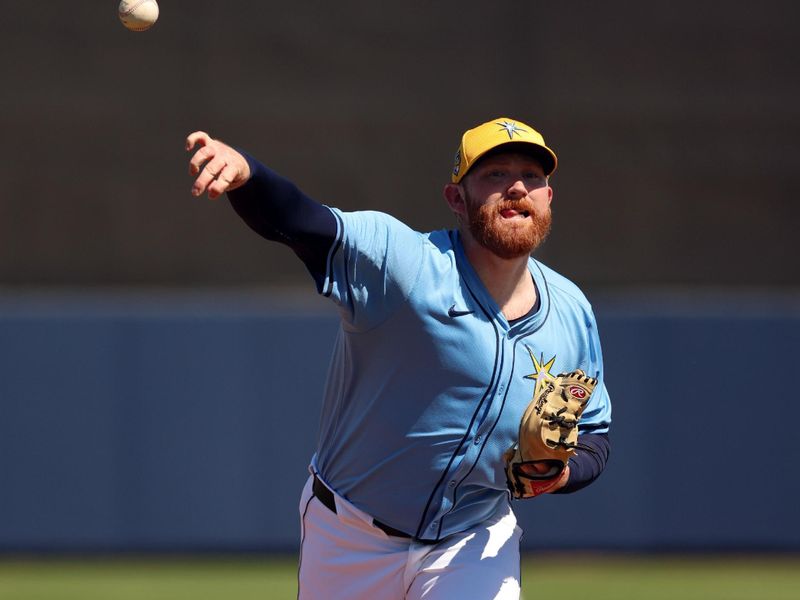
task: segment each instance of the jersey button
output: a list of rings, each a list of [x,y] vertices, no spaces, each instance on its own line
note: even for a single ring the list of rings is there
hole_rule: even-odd
[[[456,483],[456,481],[455,480],[451,480],[448,485],[451,488],[455,487]]]
[[[479,435],[477,436],[476,436],[474,441],[474,445],[478,445],[481,443],[481,439],[482,439],[480,435]]]

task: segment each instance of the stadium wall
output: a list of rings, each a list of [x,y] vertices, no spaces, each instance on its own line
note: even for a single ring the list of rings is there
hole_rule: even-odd
[[[26,294],[0,294],[0,551],[288,551],[298,547],[297,501],[315,443],[320,399],[337,319],[329,305],[291,295],[214,293]],[[595,306],[604,346],[607,380],[614,405],[612,458],[600,481],[580,493],[517,504],[526,548],[625,550],[800,550],[800,517],[793,502],[800,490],[795,473],[800,454],[790,429],[800,418],[793,377],[800,344],[800,303],[796,296],[755,294],[677,294],[596,295]],[[553,510],[572,516],[554,522]]]

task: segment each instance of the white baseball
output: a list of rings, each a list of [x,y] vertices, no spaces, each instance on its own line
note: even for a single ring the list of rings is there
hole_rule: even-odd
[[[143,31],[148,29],[157,21],[159,14],[159,7],[156,0],[121,0],[118,9],[119,18],[126,28],[132,31]]]

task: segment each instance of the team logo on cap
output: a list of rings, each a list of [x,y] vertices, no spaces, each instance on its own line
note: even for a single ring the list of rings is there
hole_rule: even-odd
[[[514,134],[526,133],[526,130],[518,126],[515,122],[511,121],[503,121],[495,123],[500,126],[501,130],[505,130],[509,137],[509,139],[513,139]]]
[[[456,152],[454,158],[454,163],[453,176],[457,176],[460,170],[461,162],[461,152],[460,147]]]

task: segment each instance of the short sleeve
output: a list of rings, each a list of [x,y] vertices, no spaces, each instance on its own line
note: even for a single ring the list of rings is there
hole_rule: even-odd
[[[331,208],[337,222],[337,237],[329,253],[321,294],[331,298],[338,307],[345,327],[357,331],[365,331],[373,328],[385,320],[407,300],[413,289],[423,265],[424,236],[388,214],[374,211],[345,212]]]
[[[609,431],[611,420],[611,403],[605,382],[602,353],[599,336],[595,319],[593,314],[590,310],[587,315],[587,321],[589,354],[588,358],[589,364],[586,369],[587,375],[597,378],[598,383],[580,419],[579,426],[581,433],[605,433]]]

